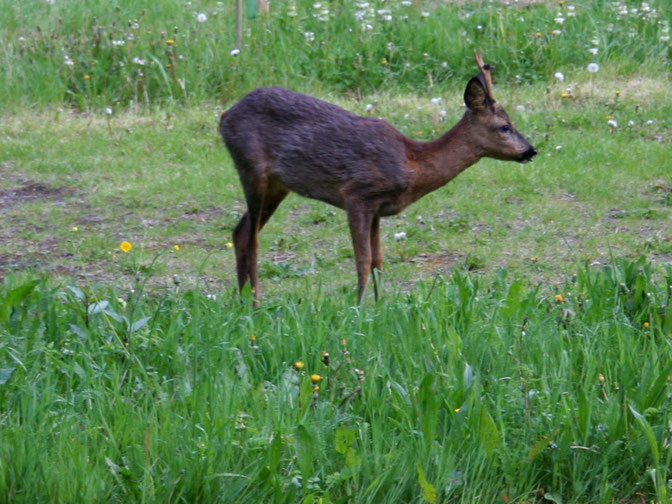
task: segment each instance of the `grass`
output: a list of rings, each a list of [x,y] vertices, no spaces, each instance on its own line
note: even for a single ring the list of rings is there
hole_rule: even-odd
[[[483,160],[442,189],[419,201],[400,216],[385,220],[383,227],[389,289],[412,286],[416,278],[462,266],[488,275],[503,266],[514,274],[540,281],[562,282],[566,270],[584,263],[609,263],[611,256],[647,257],[656,264],[668,264],[672,250],[669,225],[672,182],[668,171],[671,103],[663,79],[619,79],[606,68],[590,82],[586,71],[573,81],[552,86],[498,87],[496,91],[517,125],[542,154],[529,166]],[[154,263],[152,281],[168,285],[176,274],[180,281],[220,289],[235,284],[232,250],[225,247],[245,206],[237,176],[215,127],[222,106],[164,108],[154,112],[82,115],[56,109],[6,115],[0,129],[2,147],[0,193],[5,223],[0,249],[6,269],[47,268],[58,274],[91,280],[121,278],[129,285],[138,267],[147,268],[158,253],[162,258]],[[344,271],[334,280],[336,289],[355,285],[350,239],[343,213],[324,204],[292,196],[284,203],[261,235],[263,287],[271,293],[293,292],[330,271]],[[370,114],[385,116],[412,138],[435,138],[461,116],[461,88],[443,94],[438,105],[425,96],[378,94],[359,101],[332,95],[323,96],[363,115],[368,102],[374,106]],[[118,244],[127,239],[136,247],[130,255],[120,253]],[[395,241],[394,234],[404,231],[408,239]],[[571,97],[561,98],[568,85],[573,88]],[[620,126],[611,129],[607,123],[612,116]],[[441,111],[446,109],[447,119],[441,122]]]
[[[549,83],[557,70],[567,73],[594,61],[610,65],[626,75],[642,70],[669,71],[670,55],[669,21],[672,13],[669,3],[595,0],[587,2],[552,2],[502,6],[499,2],[450,2],[444,5],[397,2],[348,0],[338,5],[302,0],[287,0],[274,5],[270,16],[246,21],[244,43],[238,56],[231,55],[235,37],[233,3],[202,0],[191,2],[172,0],[148,7],[144,2],[86,2],[30,0],[19,3],[1,0],[0,11],[0,80],[0,104],[4,107],[44,105],[65,102],[84,110],[160,104],[165,102],[200,103],[216,97],[226,102],[257,86],[271,84],[304,89],[326,88],[332,91],[368,94],[382,89],[405,92],[449,86],[453,80],[464,81],[473,75],[472,51],[479,46],[498,69],[499,79],[524,83]],[[199,14],[205,15],[205,22],[199,22]]]
[[[672,180],[669,169],[672,101],[669,92],[669,4],[661,1],[526,2],[509,6],[491,2],[453,2],[443,5],[396,2],[273,2],[270,17],[247,20],[242,52],[233,55],[233,7],[227,2],[96,2],[0,0],[0,459],[0,502],[245,502],[662,503],[671,502],[672,248]],[[345,215],[323,204],[290,195],[261,234],[262,307],[251,309],[249,291],[236,293],[231,232],[245,209],[239,182],[215,128],[219,114],[255,85],[275,84],[309,92],[360,114],[385,117],[409,137],[425,140],[437,137],[461,117],[464,85],[476,73],[471,53],[478,46],[496,67],[495,95],[540,153],[531,165],[484,161],[382,225],[386,257],[383,302],[354,306],[355,273]],[[586,70],[589,62],[600,63],[597,74]]]
[[[385,303],[362,310],[318,287],[296,295],[271,299],[254,312],[231,296],[211,300],[198,290],[164,289],[144,290],[142,279],[132,290],[47,283],[16,276],[8,280],[0,293],[2,442],[0,446],[0,494],[9,502],[195,502],[520,502],[541,500],[560,502],[667,502],[670,460],[669,435],[672,318],[668,309],[672,271],[660,278],[645,261],[617,263],[597,270],[582,268],[560,290],[530,289],[501,272],[491,284],[461,272],[421,284],[413,292],[389,297]]]

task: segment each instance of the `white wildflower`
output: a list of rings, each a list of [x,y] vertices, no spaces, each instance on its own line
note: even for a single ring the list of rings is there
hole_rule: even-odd
[[[631,127],[635,126],[636,123],[633,120],[629,120],[627,124],[627,126]]]
[[[427,11],[421,11],[421,16],[426,18],[430,16],[430,13]]]
[[[435,97],[431,99],[431,103],[434,105],[439,105],[441,102],[442,101],[440,97]]]
[[[132,59],[132,62],[138,65],[143,66],[146,64],[146,60],[138,57],[137,56]]]
[[[648,125],[654,124],[653,123],[654,121],[652,120],[647,120],[645,124]]]
[[[315,33],[311,31],[309,31],[304,33],[304,37],[306,42],[313,42],[315,39]]]
[[[207,21],[208,18],[206,14],[204,13],[199,13],[196,17],[196,18],[199,23],[203,23]]]
[[[618,126],[618,125],[617,121],[611,119],[607,121],[608,126],[609,126],[612,128],[617,128]]]
[[[564,148],[563,147],[562,145],[558,145],[555,147],[556,151],[560,151]]]
[[[231,50],[230,53],[231,56],[237,56],[241,52],[239,48],[235,48]]]
[[[588,50],[588,52],[592,55],[596,55],[598,53],[598,49],[597,47],[593,47]]]
[[[135,21],[130,24],[131,29],[135,30],[139,29],[140,26],[138,22],[136,21]]]
[[[397,241],[401,241],[406,239],[406,233],[402,231],[403,232],[395,233],[394,235],[394,239]]]
[[[526,110],[526,109],[525,105],[521,104],[519,105],[517,105],[516,109],[521,112],[525,112]]]
[[[63,63],[67,66],[71,67],[74,66],[74,63],[72,59],[67,55],[65,55],[63,59]]]
[[[555,79],[559,82],[563,82],[565,80],[565,76],[561,71],[560,73],[559,71],[554,74]]]
[[[126,44],[125,40],[113,40],[112,43],[113,46],[116,47],[122,46]]]
[[[563,24],[565,22],[565,18],[561,16],[558,16],[554,18],[554,21],[558,24]]]
[[[111,107],[105,107],[104,110],[104,114],[109,116],[112,115],[113,111]]]

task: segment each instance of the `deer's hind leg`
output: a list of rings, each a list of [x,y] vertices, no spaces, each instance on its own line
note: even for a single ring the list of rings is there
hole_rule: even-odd
[[[263,175],[252,180],[245,180],[241,177],[245,193],[248,209],[239,222],[234,231],[233,236],[236,255],[236,266],[239,288],[243,288],[245,283],[249,282],[256,299],[259,295],[258,266],[257,261],[259,241],[258,236],[259,232],[263,227],[289,192],[279,179]]]

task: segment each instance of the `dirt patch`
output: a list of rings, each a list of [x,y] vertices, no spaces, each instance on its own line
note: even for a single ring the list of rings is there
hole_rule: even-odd
[[[74,188],[68,187],[54,188],[46,184],[38,182],[28,182],[19,187],[0,191],[0,210],[4,210],[25,202],[37,200],[48,200],[61,199],[74,194]]]

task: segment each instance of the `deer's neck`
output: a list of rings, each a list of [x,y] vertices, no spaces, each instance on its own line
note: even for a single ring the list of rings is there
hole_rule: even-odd
[[[466,113],[458,123],[441,137],[433,141],[424,143],[409,140],[408,147],[410,167],[415,171],[415,179],[408,195],[410,204],[428,193],[441,187],[450,181],[468,167],[477,162],[482,156],[472,141],[471,127],[469,117]]]

